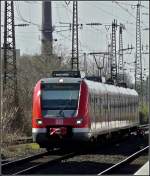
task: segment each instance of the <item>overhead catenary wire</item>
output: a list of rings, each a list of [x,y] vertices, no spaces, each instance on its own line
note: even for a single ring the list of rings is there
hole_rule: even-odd
[[[94,30],[98,32],[100,31],[100,32],[103,32],[101,29],[96,29],[96,28],[93,28],[91,29],[91,27],[88,26],[85,26],[88,27],[90,30]],[[66,7],[64,4],[62,4],[66,8],[66,10],[68,10],[69,13],[72,15],[72,12],[68,6]],[[80,16],[79,19],[83,21],[83,19]],[[81,46],[81,41],[79,40],[79,42]],[[87,45],[86,46],[84,46],[84,48],[87,48]],[[62,32],[62,31],[56,31],[56,32]],[[68,19],[69,19],[69,16],[68,16]],[[64,30],[64,31],[67,31],[67,30]],[[68,23],[65,23],[68,24]],[[83,44],[82,44],[83,47]],[[70,20],[69,20],[70,21]],[[85,24],[86,24],[86,23]],[[105,31],[104,31],[105,32]],[[88,49],[89,50],[89,49]]]
[[[125,23],[126,21],[127,20],[121,17],[122,16],[115,15],[109,11],[105,10],[104,9],[106,8],[102,8],[97,5],[97,6],[92,4],[92,5],[90,3],[90,6],[92,6],[100,11],[101,12],[105,13],[105,14],[114,18],[121,19],[119,20]],[[86,3],[86,5],[89,5],[89,3]]]
[[[114,15],[118,18],[116,19],[124,20],[124,22],[128,22],[127,21],[126,17],[125,19],[117,14],[117,15],[112,13],[105,8],[102,9],[98,4],[98,7],[100,11],[101,9],[101,13],[104,14],[104,13],[112,17],[112,15]],[[41,24],[33,24],[34,22],[32,18],[30,19],[26,19],[26,17],[24,17],[22,12],[21,9],[19,9],[20,13],[18,12],[18,18],[17,16],[15,17],[21,21],[22,21],[22,20],[19,15],[23,16],[23,20],[29,21],[28,22],[32,25],[37,26],[39,29],[40,25]],[[61,6],[66,10],[68,15],[67,19],[69,22],[70,20],[71,15],[68,14],[71,14],[72,12],[69,6],[66,6],[64,2],[61,2]],[[107,30],[103,30],[103,27],[98,28],[98,29],[94,27],[92,28],[89,26],[85,26],[87,27],[83,29],[83,33],[85,29],[86,30],[93,30],[91,31],[96,32],[101,31],[99,32],[103,33]],[[129,35],[129,37],[127,38],[131,39],[131,37],[134,38],[134,32],[133,32],[128,29],[126,31],[127,35]],[[60,39],[63,37],[59,35],[61,31],[59,29],[57,30],[56,31],[56,32],[59,36]],[[63,40],[67,38],[65,37],[68,36],[69,32],[68,32],[63,39],[61,43],[63,44]],[[86,21],[83,17],[79,17],[80,20],[85,21]],[[81,45],[80,47],[84,45],[83,41],[82,40],[81,38]],[[33,5],[35,4],[31,2],[30,4],[30,2],[25,4]],[[89,49],[89,44],[87,44],[88,48],[87,50],[91,49],[90,47]],[[31,13],[31,17],[33,17],[33,13]],[[35,3],[37,5],[41,3]],[[90,2],[85,3],[87,4]],[[122,5],[122,2],[118,2],[121,3]],[[93,3],[92,7],[94,5]],[[107,13],[108,11],[109,13],[109,14]],[[135,25],[134,22],[133,25]],[[17,1],[16,3],[18,3]],[[104,4],[105,6],[105,3]],[[62,32],[63,34],[63,31]],[[64,32],[65,34],[65,31]],[[84,47],[85,49],[85,46]]]
[[[64,39],[68,39],[71,43],[71,37],[66,36],[67,35],[62,34],[63,31],[62,30],[58,31],[56,30],[55,32],[62,36]],[[80,39],[79,40],[79,44],[80,48],[86,48],[85,49],[90,51],[90,47],[89,49],[88,46],[84,44],[83,45]],[[66,11],[68,8],[68,12],[72,15],[72,12],[68,6],[66,7],[63,3],[62,6],[66,8]],[[70,17],[68,14],[67,18],[68,16],[69,21],[71,21],[69,17]],[[59,12],[58,14],[59,19],[60,17]],[[63,30],[66,31],[70,31],[68,30]],[[80,16],[79,19],[81,20]],[[72,34],[70,32],[70,35],[69,36]],[[68,25],[68,22],[67,23]],[[81,49],[81,50],[82,50],[83,49]]]
[[[135,19],[137,18],[126,8],[119,4],[121,3],[117,1],[112,1],[114,2],[122,9],[128,13],[129,15]],[[145,22],[141,21],[142,24],[145,24],[143,23]],[[136,6],[136,5],[135,4],[135,6]],[[142,6],[142,5],[141,4],[141,6]]]
[[[120,1],[118,2],[124,5],[129,6],[133,9],[133,7],[134,9],[136,5],[135,4],[131,4],[127,2],[124,2]],[[150,9],[149,8],[143,5],[140,6],[144,8],[146,9]],[[114,1],[115,3],[115,0]]]
[[[33,22],[30,20],[30,21],[24,18],[21,13],[20,10],[18,2],[16,1],[15,3],[16,7],[16,11],[18,15],[19,18],[23,21],[36,26],[41,29],[41,25],[38,24]]]
[[[91,28],[94,29],[96,31],[101,31],[102,33],[102,30],[98,29]]]
[[[137,18],[127,9],[120,5],[121,4],[117,1],[112,1],[114,2],[121,8],[125,11],[131,16],[135,19]]]

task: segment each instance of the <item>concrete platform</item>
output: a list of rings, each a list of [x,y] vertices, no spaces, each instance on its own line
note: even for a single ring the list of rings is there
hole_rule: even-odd
[[[143,165],[134,175],[149,175],[149,162],[150,161],[146,162],[147,163]]]

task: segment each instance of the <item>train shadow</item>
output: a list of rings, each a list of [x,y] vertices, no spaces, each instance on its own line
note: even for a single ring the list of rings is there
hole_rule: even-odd
[[[84,155],[90,154],[93,155],[93,154],[98,155],[121,155],[128,156],[141,149],[148,145],[148,134],[147,136],[143,136],[132,135],[128,136],[125,136],[114,140],[114,138],[103,140],[105,139],[98,138],[100,139],[92,143],[90,142],[78,143],[80,142],[69,143],[71,142],[65,143],[62,147],[61,145],[61,150],[56,150],[55,153],[53,151],[53,154],[59,155],[63,155],[68,153],[75,152],[79,154]]]
[[[92,153],[92,154],[96,154],[115,155],[122,155],[127,156],[133,153],[137,150],[137,151],[143,148],[148,145],[148,136],[144,136],[130,135],[131,136],[126,136],[121,138],[121,139],[116,140],[112,140],[106,141],[103,143],[102,144],[100,140],[95,144],[96,145],[91,147],[91,150],[88,151]]]
[[[133,153],[143,148],[148,145],[148,135],[143,137],[135,135],[131,135],[129,136],[123,137],[120,139],[116,141],[117,140],[110,140],[104,141],[102,142],[99,138],[99,140],[93,143],[83,143],[69,144],[64,147],[64,151],[67,152],[71,151],[75,151],[82,155],[85,154],[105,155],[121,155],[128,156]]]

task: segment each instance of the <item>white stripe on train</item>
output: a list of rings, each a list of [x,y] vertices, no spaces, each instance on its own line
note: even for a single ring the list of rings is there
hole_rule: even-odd
[[[32,128],[32,133],[46,133],[47,129],[45,128]],[[73,132],[77,133],[80,132],[88,132],[91,130],[88,128],[73,128]]]

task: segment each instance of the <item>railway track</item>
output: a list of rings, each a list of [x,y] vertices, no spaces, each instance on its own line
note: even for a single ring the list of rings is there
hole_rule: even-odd
[[[11,161],[9,159],[5,159],[0,162],[3,164],[5,164]]]
[[[66,152],[62,152],[61,150],[56,150],[54,151],[46,152],[36,155],[22,159],[6,163],[2,164],[2,173],[11,175],[12,174],[18,175],[25,174],[31,174],[38,173],[40,169],[40,171],[42,174],[45,168],[53,167],[57,163],[62,163],[61,161],[65,160],[65,164],[67,164],[67,159],[73,158],[75,156],[79,154],[79,152],[78,150],[78,154],[74,152],[69,152],[68,154],[66,150]],[[121,144],[124,140],[127,141],[129,140],[121,138],[120,140]],[[85,152],[82,152],[82,156],[84,157],[84,155],[83,153],[85,153],[85,157],[88,152],[84,151]],[[109,166],[102,167],[104,171],[107,167],[109,167],[111,166]],[[109,152],[107,153],[104,149],[104,153],[108,156]],[[111,145],[112,147],[112,145],[117,142],[112,142]],[[101,148],[105,148],[104,146],[107,146],[107,144],[103,144],[105,145]],[[100,169],[101,167],[101,162],[99,165]],[[82,163],[79,162],[80,166]],[[95,173],[97,173],[101,170],[97,170],[99,171]],[[139,138],[140,141],[139,142],[142,140]],[[80,160],[81,159],[77,160],[80,161]],[[103,172],[102,170],[101,174]],[[134,149],[133,152],[135,151]],[[147,148],[146,150],[148,150]],[[81,150],[80,152],[81,154]],[[124,173],[123,171],[122,173]],[[99,149],[100,151],[100,148]],[[131,155],[131,152],[130,153]],[[88,159],[87,160],[88,162]],[[126,162],[127,164],[127,161]],[[63,174],[63,171],[62,172]]]
[[[40,168],[41,169],[48,166],[48,165],[56,163],[74,156],[77,154],[75,152],[71,152],[66,154],[66,152],[63,152],[59,149],[55,149],[57,150],[46,152],[45,152],[28,157],[21,159],[9,162],[2,164],[2,174],[16,175],[27,174],[32,174]]]
[[[32,161],[42,157],[48,155],[48,152],[42,152],[42,153],[34,155],[20,159],[12,161],[7,160],[2,163],[2,173],[5,174],[11,174],[12,171],[12,173],[14,172],[19,168],[17,167],[22,167],[20,166],[24,164]]]
[[[48,165],[42,168],[39,167],[39,168],[34,171],[34,174],[47,175],[45,174],[52,175],[60,174],[80,175],[84,174],[85,175],[89,175],[93,174],[96,175],[101,172],[102,172],[108,168],[109,168],[123,160],[132,154],[136,151],[141,150],[139,149],[144,148],[148,145],[144,138],[140,137],[139,136],[137,140],[137,136],[132,135],[126,139],[122,141],[122,140],[118,142],[113,142],[109,144],[104,145],[98,144],[94,147],[90,148],[85,148],[79,153],[74,157],[70,157],[69,159],[65,159],[65,161],[61,161],[56,163],[53,163],[53,165]],[[130,167],[130,171],[134,171],[136,172],[148,159],[147,153],[145,153],[140,159],[140,163],[137,164],[133,163]],[[122,171],[118,173],[121,173],[121,175],[125,173],[126,175],[126,172],[122,170]],[[128,166],[126,168],[128,171]],[[131,172],[129,173],[133,173],[135,172]]]
[[[146,147],[136,152],[120,162],[114,165],[103,171],[98,174],[98,175],[102,175],[117,174],[123,174],[122,171],[122,169],[125,170],[125,166],[129,171],[129,165],[132,161],[136,159],[143,154],[143,153],[148,152],[149,146]]]

